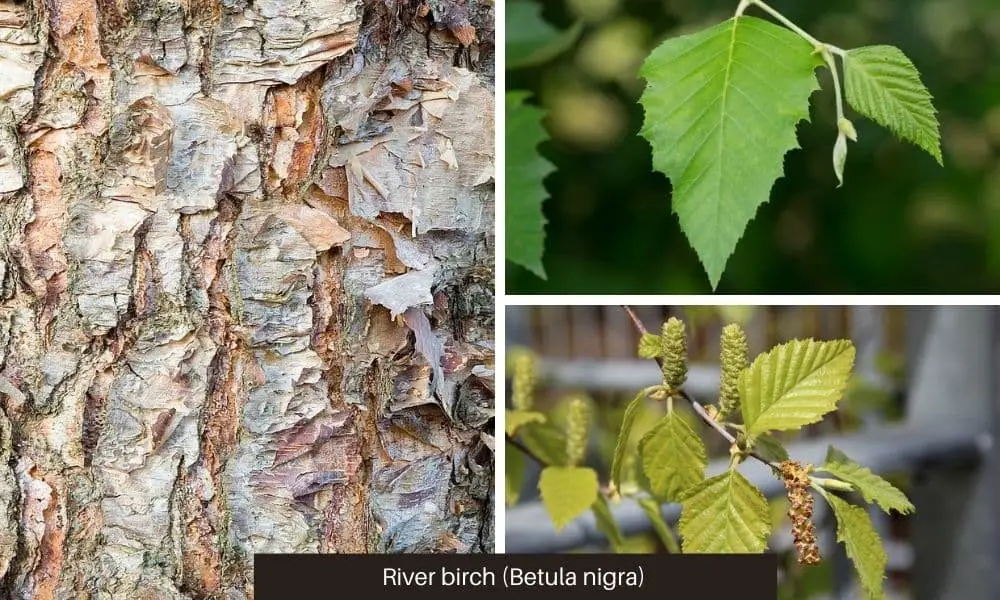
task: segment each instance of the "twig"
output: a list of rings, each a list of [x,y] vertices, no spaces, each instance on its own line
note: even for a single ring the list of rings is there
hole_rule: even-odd
[[[676,390],[677,394],[689,403],[697,415],[732,445],[737,441],[735,437],[723,427],[723,426],[710,416],[704,406],[693,398],[683,390]],[[624,305],[621,307],[626,311],[638,332],[643,335],[649,332],[630,306]],[[749,455],[764,464],[775,470],[780,471],[780,465],[768,460],[756,452],[751,450]],[[662,359],[658,357],[654,359],[662,367]]]
[[[507,434],[505,434],[505,439],[507,443],[513,446],[523,454],[543,467],[550,466],[548,462],[539,457],[520,441],[514,437]]]

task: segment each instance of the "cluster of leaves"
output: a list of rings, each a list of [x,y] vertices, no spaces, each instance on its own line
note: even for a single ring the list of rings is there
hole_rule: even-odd
[[[505,224],[506,259],[525,268],[543,279],[547,276],[543,264],[545,218],[542,211],[542,204],[548,195],[543,184],[544,178],[555,170],[554,166],[539,153],[538,146],[549,139],[542,123],[546,111],[527,102],[530,93],[518,90],[509,90],[505,97],[505,166]],[[507,34],[505,38],[506,69],[518,69],[546,62],[566,50],[577,38],[581,29],[580,23],[564,31],[553,28],[541,17],[542,5],[535,2],[514,1],[506,5]]]
[[[687,553],[763,553],[772,530],[771,511],[763,493],[739,471],[740,464],[751,458],[767,463],[787,487],[793,530],[802,564],[815,564],[819,558],[813,534],[811,490],[829,503],[837,522],[837,535],[857,569],[860,583],[872,598],[881,598],[887,558],[865,507],[854,504],[840,494],[853,492],[884,510],[910,514],[915,509],[904,494],[883,479],[831,446],[823,464],[802,466],[792,460],[773,432],[798,430],[835,411],[853,371],[855,348],[850,341],[791,340],[749,361],[745,334],[737,324],[724,328],[721,343],[721,379],[718,403],[702,406],[682,390],[686,377],[686,332],[683,322],[671,318],[658,334],[644,333],[638,355],[658,361],[664,378],[662,384],[642,390],[624,411],[607,485],[602,489],[597,471],[581,465],[589,414],[582,404],[569,410],[560,428],[533,409],[534,359],[525,352],[511,358],[513,408],[507,412],[507,440],[517,439],[544,467],[538,484],[543,502],[557,530],[590,509],[614,549],[622,542],[609,505],[624,496],[633,497],[645,511],[667,549]],[[729,467],[722,472],[708,477],[708,457],[696,420],[682,407],[691,406],[702,420],[731,443]],[[666,407],[661,419],[637,442],[631,438],[636,419],[651,400]],[[660,515],[663,503],[680,503],[682,513],[677,529],[681,542]],[[522,464],[524,458],[515,446],[508,445],[507,463]],[[508,502],[516,501],[508,487]]]
[[[797,146],[796,125],[809,119],[809,99],[818,86],[815,70],[825,64],[833,74],[838,111],[837,135],[833,155],[834,171],[842,182],[848,140],[857,141],[856,128],[844,115],[835,55],[841,58],[845,75],[846,98],[852,109],[920,147],[941,163],[939,126],[930,96],[912,62],[897,47],[869,46],[846,51],[814,39],[760,0],[743,0],[733,18],[702,31],[665,41],[649,55],[640,72],[648,84],[640,101],[647,113],[641,134],[652,146],[654,168],[671,178],[673,189],[672,204],[681,226],[700,259],[713,287],[717,286],[729,258],[757,209],[768,200],[773,183],[782,175],[784,155]],[[741,14],[751,4],[764,9],[788,27]]]
[[[797,147],[797,123],[809,120],[809,99],[819,87],[816,70],[825,64],[833,76],[837,107],[836,139],[833,145],[833,169],[842,184],[849,140],[856,142],[859,134],[844,112],[844,99],[853,110],[925,150],[941,164],[939,125],[932,99],[913,63],[896,46],[876,45],[847,50],[816,40],[761,0],[741,0],[733,18],[701,31],[667,40],[650,53],[639,72],[648,85],[640,100],[646,114],[641,134],[652,147],[653,168],[672,179],[672,207],[713,288],[717,287],[727,262],[760,206],[768,200],[775,181],[782,176],[785,153]],[[542,262],[545,219],[540,208],[547,195],[542,181],[554,168],[536,150],[548,138],[542,126],[544,111],[525,102],[525,92],[509,92],[506,99],[507,259],[545,278]],[[541,3],[512,1],[507,7],[508,38],[506,52],[508,69],[534,65],[552,58],[570,46],[580,28],[558,31],[541,19]],[[784,26],[742,14],[752,5],[764,10]],[[837,62],[839,58],[844,76],[843,92]]]
[[[560,529],[587,510],[593,511],[599,526],[615,552],[625,552],[627,541],[618,528],[612,516],[607,494],[601,493],[598,471],[583,465],[592,429],[593,409],[589,399],[581,395],[572,395],[566,398],[554,409],[543,413],[535,408],[535,388],[537,384],[536,357],[527,349],[515,348],[509,353],[507,369],[511,377],[511,408],[506,411],[506,503],[511,506],[517,502],[524,475],[526,456],[522,449],[543,465],[538,484],[539,492],[556,528]]]

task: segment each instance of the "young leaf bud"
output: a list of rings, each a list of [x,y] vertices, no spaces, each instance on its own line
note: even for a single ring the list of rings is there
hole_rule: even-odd
[[[842,117],[838,121],[838,127],[839,131],[852,141],[857,142],[858,138],[857,132],[855,127],[851,121]]]
[[[719,418],[723,419],[728,415],[739,410],[739,397],[738,384],[740,375],[748,366],[748,348],[746,334],[739,324],[731,324],[724,327],[721,336],[721,343],[720,362],[721,370],[719,410]]]
[[[843,185],[843,177],[847,154],[848,153],[846,137],[844,132],[840,132],[838,136],[833,151],[833,163],[836,176],[838,180],[838,188]]]
[[[672,316],[663,326],[661,339],[662,349],[662,372],[665,385],[672,389],[678,389],[686,382],[687,370],[687,355],[686,332],[684,323]]]

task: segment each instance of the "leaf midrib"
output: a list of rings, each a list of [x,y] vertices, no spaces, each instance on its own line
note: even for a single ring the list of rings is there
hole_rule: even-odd
[[[737,504],[737,487],[740,483],[732,470],[725,475],[726,479],[717,481],[725,491],[699,513],[701,514],[710,510],[715,513],[713,519],[703,519],[698,523],[699,527],[695,531],[691,532],[693,537],[700,539],[707,531],[715,529],[720,533],[712,540],[710,549],[716,547],[720,538],[724,539],[725,547],[731,548],[733,540],[729,534],[734,534],[740,545],[740,550],[749,550],[752,544],[746,540],[756,540],[756,535],[745,519]],[[740,528],[746,535],[740,535]],[[708,487],[716,487],[714,484]]]
[[[714,211],[714,230],[719,232],[721,225],[721,214],[723,173],[724,171],[723,158],[725,154],[725,128],[727,117],[727,107],[729,92],[730,79],[734,58],[736,43],[736,34],[739,23],[742,16],[738,16],[733,19],[731,31],[730,42],[721,102],[721,116],[718,147],[718,161],[719,167],[716,171],[717,175],[717,205]],[[717,251],[724,252],[721,247],[717,247]]]
[[[812,376],[838,358],[844,353],[848,351],[848,347],[845,346],[822,362],[812,368],[809,372],[798,378],[792,386],[784,390],[771,401],[767,406],[763,406],[763,397],[760,403],[761,409],[754,420],[748,427],[752,429],[757,423],[759,423],[774,406],[791,391],[797,387],[804,381]]]

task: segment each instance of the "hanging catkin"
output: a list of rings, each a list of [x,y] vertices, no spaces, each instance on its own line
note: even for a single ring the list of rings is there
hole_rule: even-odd
[[[794,543],[798,552],[798,563],[812,565],[819,563],[821,559],[816,541],[816,529],[812,519],[813,509],[813,498],[809,491],[809,478],[807,473],[800,463],[791,460],[781,463],[781,472],[790,505],[788,515],[791,520]]]

